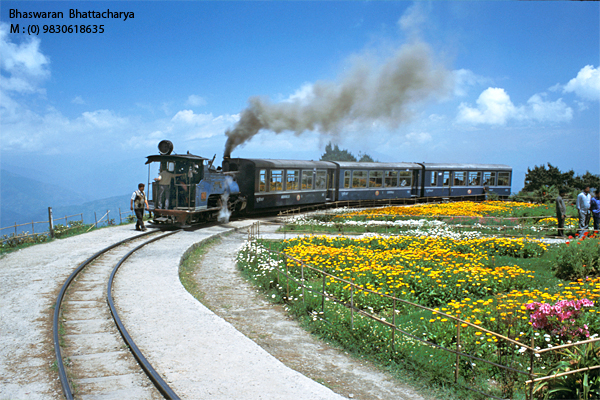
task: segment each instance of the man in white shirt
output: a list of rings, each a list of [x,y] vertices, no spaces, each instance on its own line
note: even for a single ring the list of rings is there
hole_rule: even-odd
[[[579,213],[579,224],[580,238],[584,236],[584,233],[588,231],[589,223],[591,214],[590,211],[590,204],[591,200],[590,187],[586,186],[580,194],[578,195],[576,203],[576,207]]]
[[[134,211],[137,219],[136,226],[136,230],[143,231],[147,231],[143,221],[144,209],[149,209],[149,207],[146,196],[144,192],[145,185],[143,183],[139,183],[137,191],[133,192],[130,202],[130,209]]]

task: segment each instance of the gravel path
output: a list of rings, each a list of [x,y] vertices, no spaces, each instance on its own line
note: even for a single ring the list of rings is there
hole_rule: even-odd
[[[240,302],[228,306],[241,322],[245,313],[263,314],[269,323],[258,330],[255,324],[245,328],[236,323],[239,330],[194,299],[181,285],[178,275],[180,259],[187,249],[210,236],[222,234],[247,225],[253,221],[240,221],[190,232],[181,232],[146,247],[131,257],[118,273],[114,289],[115,301],[127,330],[156,369],[183,399],[298,399],[384,398],[419,399],[424,398],[407,388],[401,387],[380,372],[313,340],[284,315],[278,308],[264,302],[242,281],[235,284],[244,290],[229,293]],[[0,295],[0,399],[63,399],[57,374],[51,367],[54,360],[54,351],[51,339],[53,307],[59,290],[70,273],[89,256],[115,242],[137,234],[132,225],[97,230],[90,233],[35,246],[0,257],[0,277],[2,284]],[[215,275],[211,282],[218,284],[219,280],[241,279],[233,275],[221,275],[221,271],[237,274],[232,262],[232,256],[245,235],[235,235],[224,240],[227,255],[215,253],[207,261]],[[290,349],[282,358],[289,367],[265,350],[272,351],[274,347]],[[327,387],[308,378],[303,373],[341,393],[343,397]],[[247,337],[273,339],[256,343]],[[310,369],[299,368],[310,363]]]
[[[390,375],[379,370],[366,361],[357,359],[314,338],[289,317],[282,306],[270,303],[250,284],[241,276],[235,264],[235,256],[240,247],[245,243],[247,236],[236,233],[225,237],[218,244],[211,247],[198,266],[194,276],[202,293],[202,302],[214,312],[285,364],[318,382],[321,382],[345,398],[394,400],[425,399],[416,390],[393,379]],[[283,235],[273,233],[277,227],[261,225],[262,237],[282,238]]]
[[[50,368],[55,359],[52,338],[52,322],[53,308],[60,288],[72,271],[89,256],[113,243],[138,234],[130,224],[106,229],[101,229],[85,234],[37,245],[8,254],[0,258],[0,280],[2,287],[0,294],[0,399],[25,399],[42,400],[63,398],[57,373]]]

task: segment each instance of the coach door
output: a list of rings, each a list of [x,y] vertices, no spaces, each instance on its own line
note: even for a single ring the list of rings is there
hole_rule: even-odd
[[[441,172],[442,176],[441,175],[442,191],[441,197],[448,197],[451,195],[452,187],[452,175],[451,171],[445,171]]]
[[[328,170],[327,175],[327,201],[335,201],[335,191],[336,187],[335,182],[335,170]]]

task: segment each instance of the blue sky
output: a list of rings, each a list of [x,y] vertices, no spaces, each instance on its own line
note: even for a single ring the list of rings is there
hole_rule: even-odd
[[[319,159],[329,139],[356,154],[363,151],[380,161],[503,163],[514,167],[513,192],[522,188],[526,168],[548,163],[567,171],[600,173],[600,4],[596,2],[520,2],[490,1],[380,2],[376,1],[246,2],[219,1],[211,2],[2,2],[0,13],[0,159],[2,168],[89,194],[93,199],[129,193],[138,181],[148,180],[144,157],[155,152],[160,139],[171,139],[177,151],[222,159],[227,130],[232,129],[254,95],[272,104],[307,104],[315,95],[316,86],[340,88],[359,66],[370,69],[370,80],[380,80],[390,60],[415,48],[424,49],[432,72],[442,77],[435,86],[393,108],[403,116],[393,121],[375,117],[353,119],[342,116],[334,131],[274,132],[266,129],[233,151],[232,156],[254,158]],[[11,24],[30,25],[103,25],[104,33],[10,33]],[[69,10],[134,13],[134,18],[69,18]],[[63,12],[63,19],[10,18],[10,8],[25,12],[44,11]],[[379,82],[380,87],[393,92],[395,86]],[[377,89],[370,94],[380,102]]]

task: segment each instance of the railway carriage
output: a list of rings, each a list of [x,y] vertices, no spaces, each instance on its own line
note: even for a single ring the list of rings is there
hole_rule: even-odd
[[[419,193],[419,179],[422,166],[415,163],[386,163],[364,162],[333,162],[337,167],[337,173],[338,179],[336,185],[336,200],[340,201],[351,200],[374,200],[418,197]]]
[[[293,206],[323,203],[334,200],[335,194],[335,181],[336,165],[331,162],[265,159],[226,158],[223,162],[223,170],[235,175],[241,191],[247,199],[247,208],[248,212],[272,209],[279,209]]]
[[[500,164],[454,164],[432,163],[422,163],[423,171],[423,175],[422,191],[419,197],[440,197],[445,198],[450,197],[485,196],[485,191],[496,193],[500,198],[505,198],[510,195],[511,187],[512,170],[509,166]]]

